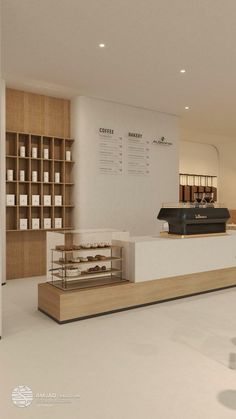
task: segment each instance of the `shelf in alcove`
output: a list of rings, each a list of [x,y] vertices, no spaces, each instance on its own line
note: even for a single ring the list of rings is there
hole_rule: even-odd
[[[72,227],[68,227],[57,229],[56,228],[46,229],[41,228],[39,229],[27,229],[23,230],[19,229],[7,229],[6,232],[27,232],[34,231],[32,232],[43,231],[48,232],[53,231],[57,231],[72,230],[74,229],[73,225]]]

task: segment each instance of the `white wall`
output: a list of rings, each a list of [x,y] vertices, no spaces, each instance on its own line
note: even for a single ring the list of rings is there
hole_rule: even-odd
[[[231,209],[236,209],[236,140],[231,142],[223,144],[218,144],[217,147],[219,151],[220,161],[220,174],[219,178],[220,198],[221,202]]]
[[[155,234],[159,228],[159,224],[156,219],[159,210],[163,202],[174,202],[178,200],[178,135],[177,131],[178,121],[176,117],[148,110],[118,104],[111,102],[83,97],[77,97],[72,103],[72,136],[76,138],[74,149],[74,160],[76,157],[78,163],[75,168],[75,202],[76,206],[75,215],[76,228],[114,228],[127,230],[134,234]],[[113,128],[125,136],[130,131],[143,133],[143,137],[152,140],[157,137],[165,136],[174,144],[170,146],[163,146],[151,145],[151,171],[149,176],[140,177],[126,174],[120,175],[104,175],[99,173],[98,166],[98,131],[100,127]]]
[[[190,173],[195,174],[206,175],[219,176],[219,154],[215,146],[208,144],[203,144],[194,142],[184,141],[180,141],[179,157],[180,161],[180,173]]]
[[[215,147],[217,151],[218,155],[219,167],[218,172],[219,174],[218,179],[219,201],[226,206],[231,209],[236,209],[236,142],[236,138],[227,137],[200,132],[194,131],[185,130],[181,129],[180,136],[181,140],[181,144],[185,143],[185,145],[187,141],[194,141],[198,150],[197,153],[195,148],[196,156],[200,156],[200,150],[202,146],[210,147],[211,145]],[[213,168],[213,160],[211,157],[211,167]],[[206,151],[208,156],[207,148],[203,149]],[[204,144],[200,144],[197,142],[206,143]],[[181,156],[182,151],[180,153],[180,160]],[[181,151],[181,145],[180,148]]]
[[[5,221],[5,84],[1,77],[1,31],[0,34],[0,169],[0,194],[1,198],[0,203],[0,336],[2,336],[2,285],[1,287],[2,282],[5,282],[6,274],[6,244]]]

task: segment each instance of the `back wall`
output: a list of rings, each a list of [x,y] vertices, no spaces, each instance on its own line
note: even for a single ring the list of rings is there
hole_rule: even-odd
[[[71,103],[71,135],[76,138],[73,158],[78,161],[75,170],[75,223],[77,228],[115,228],[123,230],[127,230],[136,235],[149,234],[155,234],[160,230],[160,224],[156,218],[162,203],[178,201],[178,171],[179,167],[178,142],[178,118],[174,116],[106,101],[84,97],[77,97]],[[100,128],[115,130],[113,134],[104,141],[114,140],[116,144],[117,137],[123,137],[121,141],[123,153],[121,166],[123,170],[120,174],[102,173],[103,157],[101,150],[101,143],[103,138],[99,133]],[[129,132],[142,135],[143,146],[148,148],[147,154],[149,158],[149,174],[131,174],[133,163],[135,166],[135,148],[131,147],[132,140],[128,139]],[[158,139],[164,135],[172,145],[152,145],[153,139]],[[134,140],[134,147],[138,147],[137,160],[140,156],[140,147],[139,140]]]

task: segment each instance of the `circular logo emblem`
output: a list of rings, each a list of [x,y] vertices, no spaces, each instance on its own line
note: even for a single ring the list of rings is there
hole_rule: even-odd
[[[18,407],[27,407],[32,403],[33,399],[33,395],[32,391],[30,387],[23,385],[21,385],[13,389],[11,397],[12,398],[12,402]]]

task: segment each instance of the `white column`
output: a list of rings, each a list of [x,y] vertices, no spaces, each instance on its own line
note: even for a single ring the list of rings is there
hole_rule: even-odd
[[[0,194],[1,198],[0,211],[0,337],[2,334],[2,288],[1,284],[6,281],[6,237],[5,224],[6,220],[5,209],[5,170],[5,109],[5,82],[2,80],[0,80],[0,168],[1,166],[0,175]]]

